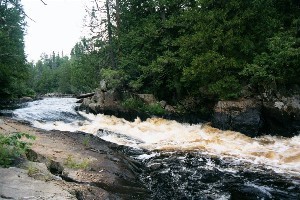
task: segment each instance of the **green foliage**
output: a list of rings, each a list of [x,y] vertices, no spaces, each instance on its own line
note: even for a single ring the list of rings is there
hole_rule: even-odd
[[[221,99],[235,99],[239,97],[239,93],[241,89],[241,87],[239,81],[233,76],[225,76],[224,78],[219,80],[213,84],[209,85],[209,89],[208,87],[209,92],[218,96],[220,100]]]
[[[296,84],[300,84],[299,75],[300,77],[300,70],[299,66],[300,56],[300,38],[295,37],[292,33],[280,33],[276,35],[268,40],[268,50],[256,56],[252,64],[247,65],[244,69],[241,74],[251,78],[250,79],[253,84],[260,85],[264,86],[273,83],[289,85]]]
[[[90,165],[90,161],[87,159],[85,159],[81,162],[78,161],[74,159],[72,155],[69,155],[65,161],[65,163],[64,163],[66,167],[73,169],[88,169],[89,165]]]
[[[35,139],[35,137],[27,133],[15,133],[15,134],[7,136],[0,134],[0,165],[6,167],[12,164],[15,159],[25,154],[25,153],[29,148],[31,144],[31,143],[26,142],[21,140],[22,137],[33,140]]]
[[[151,114],[158,115],[162,115],[166,113],[165,109],[161,107],[162,106],[158,103],[153,103],[155,104],[150,104],[145,106],[144,109],[144,111],[149,113]]]
[[[55,55],[44,57],[34,66],[34,89],[40,93],[56,91],[76,93],[83,92],[89,92],[98,86],[100,80],[105,80],[110,88],[138,93],[152,93],[159,99],[163,99],[176,105],[180,101],[188,97],[194,97],[199,102],[213,102],[223,99],[233,99],[241,97],[241,88],[252,83],[253,88],[264,88],[275,85],[289,86],[295,84],[299,84],[299,47],[300,7],[296,0],[269,0],[247,1],[238,0],[218,1],[205,0],[193,1],[186,1],[178,0],[170,1],[160,0],[156,1],[118,0],[119,7],[112,1],[108,1],[106,9],[107,19],[100,18],[102,10],[97,10],[96,2],[101,6],[101,0],[95,0],[90,13],[91,38],[84,38],[74,46],[70,59]],[[146,106],[140,100],[133,98],[128,98],[123,101],[123,106],[132,109],[154,113],[162,113],[163,109],[156,105]]]
[[[161,106],[159,103],[148,104],[144,103],[141,99],[134,97],[128,97],[123,100],[121,104],[124,108],[133,110],[137,110],[143,112],[145,112],[151,114],[158,115],[162,115],[166,113],[166,111]]]
[[[121,70],[107,69],[104,68],[100,70],[101,78],[104,80],[106,80],[108,89],[118,88],[122,85],[124,78],[124,74]]]
[[[125,98],[122,102],[121,104],[124,108],[129,109],[142,109],[144,106],[144,104],[142,100],[140,99],[139,99],[132,97],[128,97],[130,98]]]
[[[73,49],[71,54],[71,58],[54,53],[50,56],[51,55],[42,55],[41,59],[33,66],[32,73],[32,77],[33,81],[32,88],[38,93],[42,93],[42,94],[55,92],[66,93],[81,93],[90,92],[95,89],[98,85],[100,79],[101,69],[99,66],[99,62],[98,56],[96,52],[88,52],[87,40],[83,38],[83,40],[77,43]]]
[[[86,147],[88,146],[90,141],[89,137],[84,137],[82,144]]]
[[[26,89],[28,88],[26,84],[26,80],[28,79],[28,67],[26,64],[26,59],[24,51],[24,36],[25,18],[23,9],[19,1],[0,1],[0,96],[3,98],[13,98],[22,96],[26,94]]]

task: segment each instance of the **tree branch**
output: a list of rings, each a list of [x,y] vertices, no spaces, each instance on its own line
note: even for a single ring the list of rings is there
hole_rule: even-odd
[[[43,0],[39,0],[45,5],[47,5]]]

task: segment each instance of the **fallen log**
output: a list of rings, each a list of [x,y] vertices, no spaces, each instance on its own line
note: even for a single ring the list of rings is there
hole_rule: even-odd
[[[78,100],[77,99],[76,103],[83,103],[83,98]]]
[[[92,93],[90,93],[82,94],[76,97],[77,99],[81,99],[89,97],[91,97],[96,93],[94,92]]]

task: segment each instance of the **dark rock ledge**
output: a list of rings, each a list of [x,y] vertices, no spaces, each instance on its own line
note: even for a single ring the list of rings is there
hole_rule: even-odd
[[[212,124],[216,127],[225,130],[232,130],[241,132],[252,137],[253,137],[265,134],[276,135],[290,137],[300,134],[300,97],[299,93],[294,95],[288,96],[277,95],[277,97],[268,98],[264,97],[260,98],[242,99],[234,101],[219,101],[214,108],[214,114],[212,118]]]

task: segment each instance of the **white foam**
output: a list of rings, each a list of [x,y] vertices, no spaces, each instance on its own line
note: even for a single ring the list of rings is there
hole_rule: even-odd
[[[112,116],[87,114],[83,112],[78,113],[87,119],[82,122],[74,121],[71,123],[66,123],[61,121],[55,122],[48,122],[44,123],[35,121],[33,126],[49,130],[80,131],[97,135],[99,129],[107,130],[118,134],[105,134],[100,136],[102,139],[122,145],[130,146],[136,148],[142,148],[150,150],[175,151],[198,151],[223,158],[229,157],[237,162],[242,161],[251,162],[258,165],[262,165],[270,169],[275,170],[280,173],[291,173],[300,177],[300,136],[296,136],[292,138],[288,138],[268,136],[257,138],[251,138],[239,133],[231,131],[223,131],[199,124],[194,125],[182,124],[175,121],[156,118],[152,118],[142,122],[139,118],[132,122]]]

